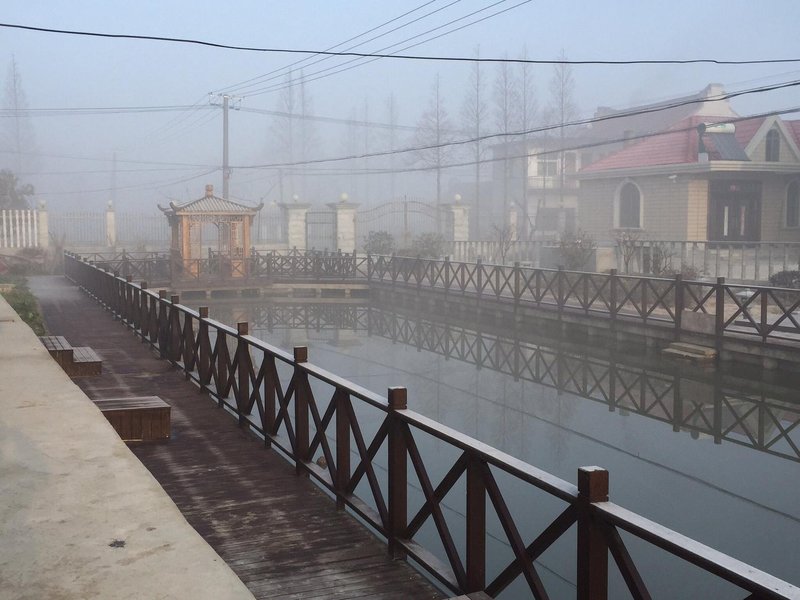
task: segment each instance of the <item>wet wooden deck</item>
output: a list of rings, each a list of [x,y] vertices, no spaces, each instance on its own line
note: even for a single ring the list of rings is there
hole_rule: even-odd
[[[162,360],[106,311],[62,277],[31,277],[30,286],[40,302],[49,331],[66,337],[76,344],[91,346],[103,359],[103,374],[75,381],[91,399],[153,395],[161,396],[172,408],[172,436],[169,441],[132,447],[134,452],[172,498],[186,518],[241,578],[257,598],[283,599],[375,599],[442,598],[441,594],[406,563],[388,560],[386,547],[309,481],[294,475],[294,467],[242,430],[205,395]]]

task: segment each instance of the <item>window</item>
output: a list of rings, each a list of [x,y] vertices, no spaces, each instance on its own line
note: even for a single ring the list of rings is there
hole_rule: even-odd
[[[618,197],[617,208],[617,226],[620,228],[641,228],[641,198],[639,188],[633,183],[627,182],[620,188]]]
[[[780,159],[780,137],[779,132],[775,129],[771,129],[766,136],[766,145],[765,160],[768,162],[778,162]]]
[[[553,177],[557,175],[557,160],[550,158],[539,158],[537,168],[537,175],[547,177]]]
[[[800,181],[795,180],[790,183],[787,189],[785,220],[786,227],[800,227]]]

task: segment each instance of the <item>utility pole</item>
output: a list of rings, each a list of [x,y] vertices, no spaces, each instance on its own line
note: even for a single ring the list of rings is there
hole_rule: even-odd
[[[210,94],[210,104],[217,106],[222,106],[223,112],[223,137],[222,142],[223,146],[222,150],[223,154],[222,159],[222,170],[223,186],[222,197],[228,200],[231,170],[229,166],[229,127],[228,123],[229,107],[238,110],[241,104],[241,98],[236,97],[225,94]]]

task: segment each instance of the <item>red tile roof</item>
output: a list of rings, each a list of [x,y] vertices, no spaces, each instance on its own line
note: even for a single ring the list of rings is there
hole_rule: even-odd
[[[613,170],[668,165],[692,164],[698,162],[698,134],[696,128],[699,124],[728,121],[730,117],[714,117],[693,115],[677,122],[664,133],[654,135],[643,139],[595,162],[582,169],[580,173],[592,173]],[[765,121],[765,117],[756,117],[735,122],[735,140],[743,148],[749,143]],[[721,158],[715,147],[712,136],[705,136],[704,141],[710,160],[717,160]],[[785,121],[796,141],[800,144],[800,121]]]

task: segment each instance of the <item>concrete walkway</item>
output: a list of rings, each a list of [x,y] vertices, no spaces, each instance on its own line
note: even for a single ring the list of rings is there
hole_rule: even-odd
[[[54,362],[35,335],[0,296],[0,598],[12,600],[123,599],[247,599],[254,598],[241,581],[187,522],[161,487],[124,444],[91,401]]]

